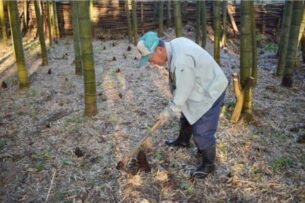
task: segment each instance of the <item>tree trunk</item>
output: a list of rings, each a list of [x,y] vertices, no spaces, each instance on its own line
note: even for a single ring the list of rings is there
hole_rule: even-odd
[[[276,74],[278,76],[282,76],[284,71],[286,57],[287,55],[287,51],[289,36],[290,27],[291,23],[292,14],[293,2],[289,0],[290,1],[286,1],[285,6],[285,14],[283,22],[283,24],[281,32],[279,50],[279,56]]]
[[[181,9],[181,2],[179,1],[175,1],[173,2],[174,4],[174,13],[175,27],[176,37],[178,37],[182,36],[182,26]]]
[[[202,1],[198,0],[196,2],[196,37],[195,41],[198,45],[200,42],[200,29],[201,21],[200,23],[201,19],[200,21],[201,17],[201,2]]]
[[[294,66],[296,61],[296,57],[298,49],[298,40],[299,32],[303,14],[303,10],[304,2],[302,1],[294,1],[293,4],[293,12],[291,21],[291,25],[289,34],[289,38],[287,54],[284,72],[283,74],[282,85],[286,87],[292,87],[293,83],[293,78]]]
[[[125,11],[127,19],[128,29],[128,34],[129,42],[132,42],[132,35],[133,37],[132,28],[131,19],[129,5],[129,0],[125,0],[125,5],[124,3],[125,7]]]
[[[167,3],[167,26],[170,27],[172,26],[171,11],[172,7],[171,0],[168,0]]]
[[[223,0],[222,5],[222,17],[223,27],[221,41],[220,45],[221,47],[225,47],[226,45],[226,40],[227,24],[227,7],[228,3],[227,0]]]
[[[47,23],[48,30],[49,46],[52,46],[52,42],[53,40],[52,35],[51,20],[52,22],[51,17],[50,8],[50,4],[48,0],[46,0],[46,5],[45,3],[46,7]]]
[[[252,74],[251,71],[252,64],[251,63],[252,59],[251,54],[252,47],[251,38],[251,22],[252,24],[251,15],[251,10],[253,3],[254,2],[248,1],[241,1],[241,28],[240,49],[240,75],[241,85],[244,89],[247,83]],[[243,111],[244,112],[250,114],[252,113],[252,89],[250,88],[247,90],[245,90],[244,98]]]
[[[221,25],[220,21],[221,13],[221,9],[220,11],[221,4],[220,0],[215,0],[214,3],[214,37],[214,58],[215,60],[219,65],[220,61],[220,43]]]
[[[25,59],[23,49],[22,39],[19,22],[19,15],[17,5],[17,1],[7,1],[9,18],[13,43],[14,47],[15,55],[16,59],[17,69],[19,81],[19,86],[21,89],[29,86],[28,79],[27,68],[26,70]]]
[[[252,52],[252,74],[251,74],[254,79],[254,85],[258,84],[257,83],[257,47],[256,30],[255,12],[255,9],[252,1],[251,10],[251,30]]]
[[[37,26],[39,37],[40,44],[41,50],[42,61],[42,65],[48,65],[48,59],[46,47],[44,35],[42,20],[42,17],[40,11],[39,4],[40,4],[39,0],[34,0],[34,4],[36,16],[37,22]]]
[[[202,31],[202,35],[201,39],[202,41],[201,45],[204,49],[206,47],[207,35],[207,29],[206,14],[206,1],[202,1],[201,6],[202,6],[201,9],[202,20],[201,24],[202,23],[201,27]]]
[[[132,18],[133,36],[134,34],[133,39],[133,41],[136,46],[138,39],[138,32],[137,17],[137,9],[136,2],[135,0],[131,0],[132,6]]]
[[[4,47],[7,43],[7,37],[8,39],[7,35],[6,26],[4,14],[5,14],[4,11],[4,0],[0,0],[0,15],[1,31],[1,46]]]
[[[79,17],[79,28],[81,43],[80,47],[81,47],[82,62],[84,70],[84,80],[85,102],[85,115],[89,117],[89,116],[93,116],[97,114],[96,97],[96,90],[95,73],[93,53],[92,44],[92,34],[91,23],[89,13],[89,1],[79,1],[79,11],[78,9]]]
[[[159,3],[159,35],[162,36],[164,35],[164,3],[165,2],[161,1]]]
[[[72,3],[72,20],[73,32],[74,50],[75,60],[74,58],[75,64],[75,74],[77,75],[81,75],[83,74],[81,56],[80,42],[79,23],[79,15],[78,11],[79,7],[79,1],[74,0],[74,1],[70,2]]]

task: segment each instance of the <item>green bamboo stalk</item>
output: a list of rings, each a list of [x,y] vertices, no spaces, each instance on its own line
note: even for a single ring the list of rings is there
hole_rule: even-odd
[[[74,0],[74,1],[70,2],[72,3],[72,16],[73,36],[74,46],[75,64],[75,71],[76,75],[81,75],[83,74],[81,56],[80,42],[79,25],[79,16],[78,12],[79,6],[79,1]]]
[[[90,17],[89,12],[89,1],[79,1],[79,11],[78,9],[79,17],[79,28],[81,43],[82,62],[83,66],[84,74],[84,80],[85,102],[85,115],[89,117],[89,116],[93,116],[97,114],[96,95],[96,90],[95,73],[93,53],[92,42],[92,33]]]
[[[182,25],[181,8],[181,2],[179,1],[175,1],[173,2],[174,4],[174,15],[175,27],[176,37],[178,37],[182,36]]]
[[[221,46],[224,47],[226,46],[226,42],[227,36],[226,37],[227,27],[227,7],[228,3],[227,0],[223,0],[222,5],[222,17],[223,27],[221,41]]]
[[[53,10],[54,14],[53,12],[54,22],[54,27],[56,38],[59,39],[60,37],[60,33],[58,20],[57,9],[56,1],[53,1],[53,6],[54,12]]]
[[[289,38],[288,47],[286,60],[285,67],[283,75],[282,83],[281,84],[286,87],[292,87],[293,83],[293,76],[296,59],[298,48],[298,39],[300,27],[302,21],[303,11],[304,2],[302,1],[293,1],[293,10],[291,24],[289,35]]]
[[[28,4],[27,0],[24,0],[23,2],[23,6],[24,14],[23,20],[22,22],[23,24],[22,28],[23,26],[23,32],[25,33],[27,32],[28,20]]]
[[[0,0],[0,15],[1,31],[1,45],[2,47],[6,45],[7,43],[7,38],[8,40],[7,34],[6,27],[4,11],[4,0]]]
[[[49,3],[49,8],[50,12],[49,10],[50,18],[50,24],[52,36],[52,40],[55,39],[57,39],[55,24],[54,9],[54,5],[52,1],[53,0],[50,0]]]
[[[201,27],[202,33],[201,41],[202,40],[201,46],[204,48],[206,47],[207,35],[207,29],[206,14],[206,1],[202,1],[201,5],[202,7],[201,6],[202,23]]]
[[[159,35],[162,36],[164,35],[164,22],[163,24],[164,18],[164,2],[161,0],[159,3]]]
[[[221,14],[221,10],[220,9],[221,5],[221,1],[219,0],[215,0],[214,3],[214,58],[215,60],[219,65],[220,61],[220,43],[221,25],[220,18]]]
[[[47,17],[45,11],[45,4],[44,2],[46,1],[41,1],[40,5],[41,11],[42,21],[43,27],[45,38],[47,37],[47,28],[48,30],[47,26],[46,17]]]
[[[258,84],[257,83],[257,47],[256,30],[255,12],[255,10],[253,5],[253,1],[251,1],[251,32],[252,50],[252,76],[254,79],[254,85]]]
[[[301,39],[301,47],[302,55],[303,63],[305,63],[305,32],[303,32],[303,35]]]
[[[42,61],[42,65],[48,65],[48,59],[46,47],[44,35],[42,20],[42,17],[40,12],[39,3],[40,3],[39,0],[34,0],[34,4],[36,16],[37,22],[38,32],[40,44],[41,50]]]
[[[302,19],[299,32],[298,41],[298,47],[301,40],[302,36],[304,32],[305,26],[305,7],[303,10]]]
[[[132,6],[132,17],[133,37],[134,41],[133,41],[136,46],[138,39],[138,31],[137,16],[137,9],[136,2],[135,0],[131,0]]]
[[[93,0],[89,0],[90,4],[90,10],[89,8],[90,15],[90,19],[92,23],[93,21],[93,16],[94,4]]]
[[[279,56],[276,73],[277,76],[282,76],[284,71],[287,53],[288,42],[289,38],[290,28],[291,23],[292,15],[293,2],[289,0],[290,1],[286,1],[285,10],[285,14],[283,22],[283,26],[281,31],[279,52]]]
[[[29,87],[28,79],[28,76],[25,61],[24,53],[23,48],[22,39],[19,22],[19,15],[17,5],[17,1],[7,1],[9,18],[11,31],[14,48],[15,55],[17,67],[17,71],[19,80],[19,85],[20,89]]]
[[[200,42],[200,33],[201,17],[201,2],[202,1],[198,0],[196,2],[196,36],[195,41],[198,45]]]
[[[94,39],[95,35],[95,31],[93,21],[94,23],[94,0],[89,0],[90,4],[89,6],[89,10],[90,20],[92,24],[91,28],[92,30],[92,36]]]
[[[50,4],[48,0],[46,0],[46,5],[45,3],[46,7],[47,23],[48,30],[49,46],[52,46],[52,42],[53,40],[52,35],[51,20],[52,22],[51,17],[50,8]]]
[[[287,14],[287,10],[288,2],[291,0],[287,0],[286,2],[285,0],[285,4],[283,9],[282,20],[281,24],[280,33],[278,47],[277,55],[278,57],[280,53],[283,45],[283,40],[282,42],[283,36],[286,33],[282,32],[284,31],[285,23],[287,20],[285,19]]]
[[[252,60],[251,53],[252,46],[251,39],[251,21],[252,23],[251,16],[251,1],[241,1],[241,28],[240,49],[240,78],[241,84],[243,89],[246,85],[248,80],[252,74],[251,71],[251,65],[252,67],[251,60]],[[252,88],[249,88],[244,94],[244,100],[243,109],[242,111],[246,113],[252,113]]]
[[[129,42],[132,42],[133,35],[132,30],[131,18],[130,14],[129,5],[129,0],[125,0],[125,11],[127,19],[128,29],[128,34]]]

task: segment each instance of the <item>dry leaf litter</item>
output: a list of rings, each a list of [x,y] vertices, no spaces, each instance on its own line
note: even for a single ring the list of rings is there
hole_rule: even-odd
[[[250,123],[243,121],[233,125],[229,122],[234,103],[234,97],[231,82],[228,89],[217,135],[217,169],[214,174],[203,180],[194,180],[189,178],[189,172],[200,163],[194,145],[187,149],[176,149],[167,147],[163,144],[166,139],[175,137],[179,130],[178,119],[174,119],[156,132],[152,139],[152,145],[147,153],[152,169],[150,173],[139,172],[134,177],[116,169],[117,162],[148,132],[147,127],[153,125],[160,111],[164,108],[171,96],[168,87],[168,74],[166,70],[153,68],[137,68],[139,56],[135,47],[126,40],[93,41],[97,90],[97,100],[98,114],[91,118],[84,118],[84,89],[82,77],[75,75],[72,37],[68,37],[60,40],[49,49],[49,66],[40,66],[38,41],[27,40],[26,59],[31,82],[29,90],[19,90],[16,76],[12,76],[15,70],[13,53],[1,51],[1,81],[6,81],[9,87],[0,91],[0,169],[1,173],[0,184],[0,202],[40,202],[45,201],[53,174],[56,169],[56,174],[50,191],[49,202],[202,202],[305,202],[305,146],[296,142],[297,135],[304,133],[305,115],[305,66],[301,63],[296,70],[294,88],[288,89],[280,86],[280,80],[272,75],[276,68],[277,59],[272,52],[260,47],[258,60],[259,72],[258,84],[254,91],[254,107],[255,121]],[[229,38],[227,48],[221,50],[221,66],[228,78],[239,69],[239,61],[238,40]],[[166,39],[173,39],[174,30],[167,30]],[[206,49],[212,54],[213,44],[209,41]],[[185,35],[192,38],[194,34],[185,32]]]

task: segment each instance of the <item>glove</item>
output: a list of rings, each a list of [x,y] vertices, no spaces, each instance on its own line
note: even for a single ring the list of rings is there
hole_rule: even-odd
[[[162,125],[163,124],[167,122],[171,117],[180,117],[181,113],[181,107],[177,105],[176,105],[172,102],[170,102],[166,108],[161,112],[158,119],[161,120]]]
[[[169,108],[165,108],[160,114],[158,120],[160,120],[162,124],[166,123],[170,118],[170,113],[168,109]]]

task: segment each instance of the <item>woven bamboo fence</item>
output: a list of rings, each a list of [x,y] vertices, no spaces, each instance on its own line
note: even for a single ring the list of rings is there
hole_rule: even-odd
[[[122,36],[127,34],[127,22],[124,1],[116,0],[100,0],[93,3],[92,22],[94,36],[106,35],[111,36]],[[257,27],[260,32],[270,34],[276,36],[279,29],[282,17],[284,5],[280,3],[276,4],[256,5],[255,8],[255,16]],[[158,1],[146,1],[137,1],[138,32],[142,33],[149,30],[155,30],[158,26]],[[61,35],[72,35],[72,28],[71,3],[68,1],[57,1],[57,7],[58,19]],[[195,25],[196,10],[194,1],[182,1],[182,18],[184,24]],[[238,27],[240,23],[240,10],[239,5],[235,5],[229,4],[228,7]],[[36,19],[32,2],[29,2],[29,29],[36,29]],[[206,1],[207,15],[207,21],[208,25],[212,25],[213,21],[213,1]],[[167,2],[164,5],[164,23],[168,25],[168,12],[169,10]],[[24,16],[22,0],[19,4],[19,12],[21,21]],[[170,12],[171,10],[171,20],[173,23],[173,9],[171,5]],[[231,24],[229,18],[227,18],[229,27]],[[7,11],[5,11],[6,15],[7,17]]]

